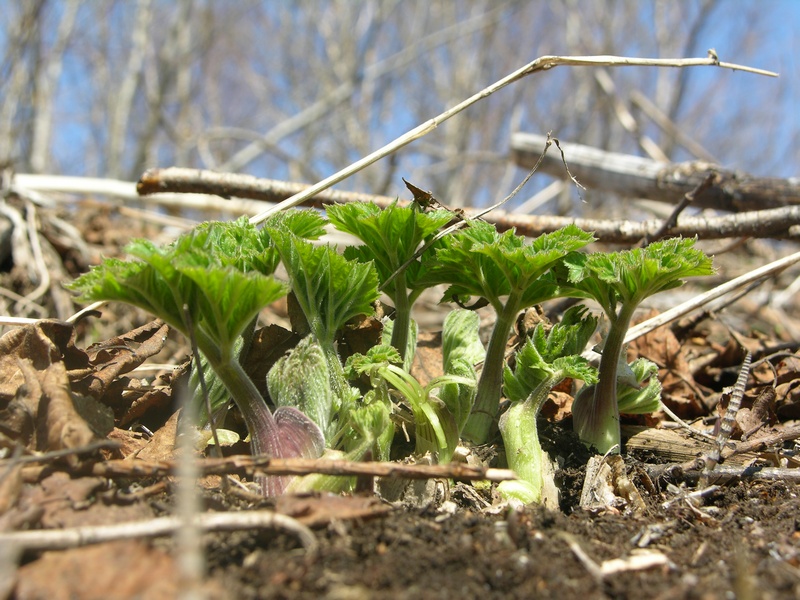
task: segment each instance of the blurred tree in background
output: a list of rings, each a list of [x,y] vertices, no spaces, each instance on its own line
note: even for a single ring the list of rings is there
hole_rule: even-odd
[[[790,177],[798,158],[796,31],[800,18],[800,3],[785,1],[694,0],[566,0],[562,2],[475,0],[272,1],[204,0],[28,0],[4,3],[0,13],[0,161],[18,172],[100,176],[135,180],[148,167],[182,166],[231,171],[312,183],[349,164],[540,55],[557,54],[608,54],[659,57],[703,57],[712,46],[723,60],[779,71],[783,78],[775,80],[715,69],[561,68],[520,81],[456,117],[431,134],[348,180],[341,187],[388,195],[403,194],[402,175],[452,205],[486,204],[507,194],[524,174],[508,160],[509,135],[515,131],[545,133],[610,150],[673,160],[708,159],[755,174]],[[542,175],[531,188],[541,189],[549,181]],[[571,209],[570,199],[559,210]]]

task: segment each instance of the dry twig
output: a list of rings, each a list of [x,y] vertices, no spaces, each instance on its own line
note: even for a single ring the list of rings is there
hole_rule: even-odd
[[[439,115],[405,133],[390,143],[312,186],[303,192],[296,194],[275,206],[251,218],[251,222],[260,223],[278,212],[298,205],[322,191],[360,171],[366,167],[433,131],[438,125],[458,114],[470,106],[512,83],[534,73],[546,71],[559,66],[644,66],[669,67],[713,66],[746,71],[763,75],[778,76],[771,72],[719,61],[716,57],[685,59],[660,59],[607,56],[543,56],[501,79]]]
[[[480,467],[457,463],[438,465],[409,465],[391,462],[358,462],[342,460],[290,458],[284,459],[273,459],[261,456],[233,456],[220,459],[208,458],[197,462],[201,475],[224,474],[236,474],[247,476],[255,474],[274,475],[300,475],[317,474],[350,476],[357,475],[381,477],[395,477],[409,479],[453,479],[499,481],[517,479],[511,470]],[[148,461],[111,460],[93,465],[91,474],[105,477],[146,476],[158,476],[175,473],[176,465],[173,461],[152,462]]]
[[[185,526],[185,519],[178,517],[161,517],[149,520],[108,525],[76,527],[57,530],[41,530],[0,533],[0,546],[18,546],[27,551],[40,551],[64,549],[118,540],[139,538],[158,537],[174,534],[178,529]],[[291,517],[270,511],[247,511],[245,512],[223,512],[202,513],[194,516],[192,524],[204,531],[226,531],[269,528],[281,529],[296,535],[308,553],[315,552],[318,544],[312,530]]]

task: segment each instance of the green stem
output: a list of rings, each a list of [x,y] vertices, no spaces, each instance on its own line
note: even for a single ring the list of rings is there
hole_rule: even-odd
[[[332,341],[328,342],[320,343],[328,367],[329,377],[331,388],[339,402],[339,417],[340,425],[347,422],[352,406],[350,391],[350,387],[338,354]]]
[[[503,310],[499,312],[487,350],[483,368],[476,392],[476,400],[462,433],[463,438],[476,444],[484,444],[487,440],[493,423],[496,417],[502,392],[505,353],[510,332],[516,319],[519,309],[520,301],[518,293],[512,293],[509,297]]]
[[[612,322],[604,343],[598,375],[599,381],[595,388],[594,397],[587,421],[580,426],[579,434],[583,441],[596,447],[598,451],[604,454],[616,447],[616,453],[621,452],[621,439],[620,422],[617,395],[617,371],[625,337],[632,317],[636,309],[636,303],[622,304],[618,315]]]
[[[277,434],[277,425],[273,416],[255,385],[237,362],[231,361],[218,364],[211,364],[214,370],[230,393],[239,408],[251,438],[251,452],[255,455],[281,456],[279,436]]]
[[[410,310],[411,306],[408,295],[405,273],[401,272],[396,278],[394,283],[395,289],[395,293],[393,298],[395,306],[395,316],[392,333],[391,345],[398,350],[402,359],[405,360],[408,348],[408,344],[410,324]]]
[[[508,465],[522,480],[530,484],[526,489],[532,496],[529,502],[538,503],[541,498],[544,481],[543,473],[544,453],[539,441],[537,419],[542,406],[552,388],[564,377],[559,373],[550,376],[538,385],[525,401],[515,403],[500,419],[500,428],[506,453]]]

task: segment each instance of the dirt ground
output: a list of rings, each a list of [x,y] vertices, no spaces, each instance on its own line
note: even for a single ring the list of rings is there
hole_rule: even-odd
[[[625,419],[633,439],[611,482],[612,500],[588,507],[580,503],[590,454],[571,433],[568,392],[555,393],[542,415],[543,444],[558,464],[559,509],[512,508],[498,504],[489,483],[436,479],[410,484],[403,499],[392,502],[368,490],[349,497],[314,495],[265,500],[237,482],[249,479],[238,469],[202,478],[198,487],[202,512],[281,515],[287,519],[199,534],[195,542],[181,537],[181,527],[156,536],[159,520],[176,513],[180,495],[172,470],[137,470],[134,463],[162,466],[174,457],[176,388],[189,353],[183,342],[141,313],[114,305],[72,327],[57,324],[3,337],[0,370],[0,534],[57,531],[83,537],[17,545],[0,536],[0,598],[318,598],[342,599],[379,598],[800,598],[800,521],[793,427],[798,416],[798,342],[794,334],[796,316],[745,296],[734,308],[653,332],[630,347],[631,355],[646,356],[659,365],[666,404],[682,418],[711,433],[727,401],[723,388],[734,383],[747,348],[754,364],[724,474],[698,485],[696,459],[708,453],[708,446],[667,425],[664,415]],[[90,204],[79,221],[93,253],[82,255],[43,226],[42,235],[61,258],[62,282],[82,270],[100,254],[115,254],[130,235],[155,235],[149,226],[129,227]],[[48,398],[52,408],[60,395],[49,387],[53,379],[70,383],[73,397],[89,397],[80,417],[89,424],[84,445],[100,441],[101,449],[61,453],[47,440],[54,426],[30,410],[30,397]],[[143,528],[129,537],[91,543],[87,536],[106,525],[141,523]],[[767,263],[762,246],[754,243],[721,260],[724,266]],[[24,296],[27,284],[20,267],[7,264],[0,285]],[[182,368],[131,372],[149,357],[150,362]],[[502,456],[483,448],[488,465],[502,467]],[[204,575],[192,575],[191,557],[204,560]],[[247,454],[245,443],[227,449],[228,455]],[[11,359],[31,366],[3,372]],[[281,307],[272,307],[271,322],[282,323]],[[773,291],[784,289],[788,282],[778,279],[770,284]],[[647,436],[660,431],[673,442]]]

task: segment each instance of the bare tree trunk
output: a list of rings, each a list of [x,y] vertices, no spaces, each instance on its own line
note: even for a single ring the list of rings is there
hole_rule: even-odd
[[[73,34],[76,16],[82,0],[70,0],[64,4],[64,13],[60,21],[55,42],[43,59],[45,66],[39,70],[36,80],[36,115],[34,119],[33,130],[30,153],[30,164],[33,171],[38,172],[45,172],[49,169],[50,157],[50,143],[52,131],[55,96],[58,87],[63,65],[63,60],[67,46]]]
[[[135,92],[140,84],[142,71],[144,63],[152,15],[151,0],[139,0],[137,3],[136,16],[131,35],[131,48],[118,91],[110,111],[107,158],[108,162],[108,174],[112,177],[119,177],[123,176],[122,162],[126,144],[126,140]]]

